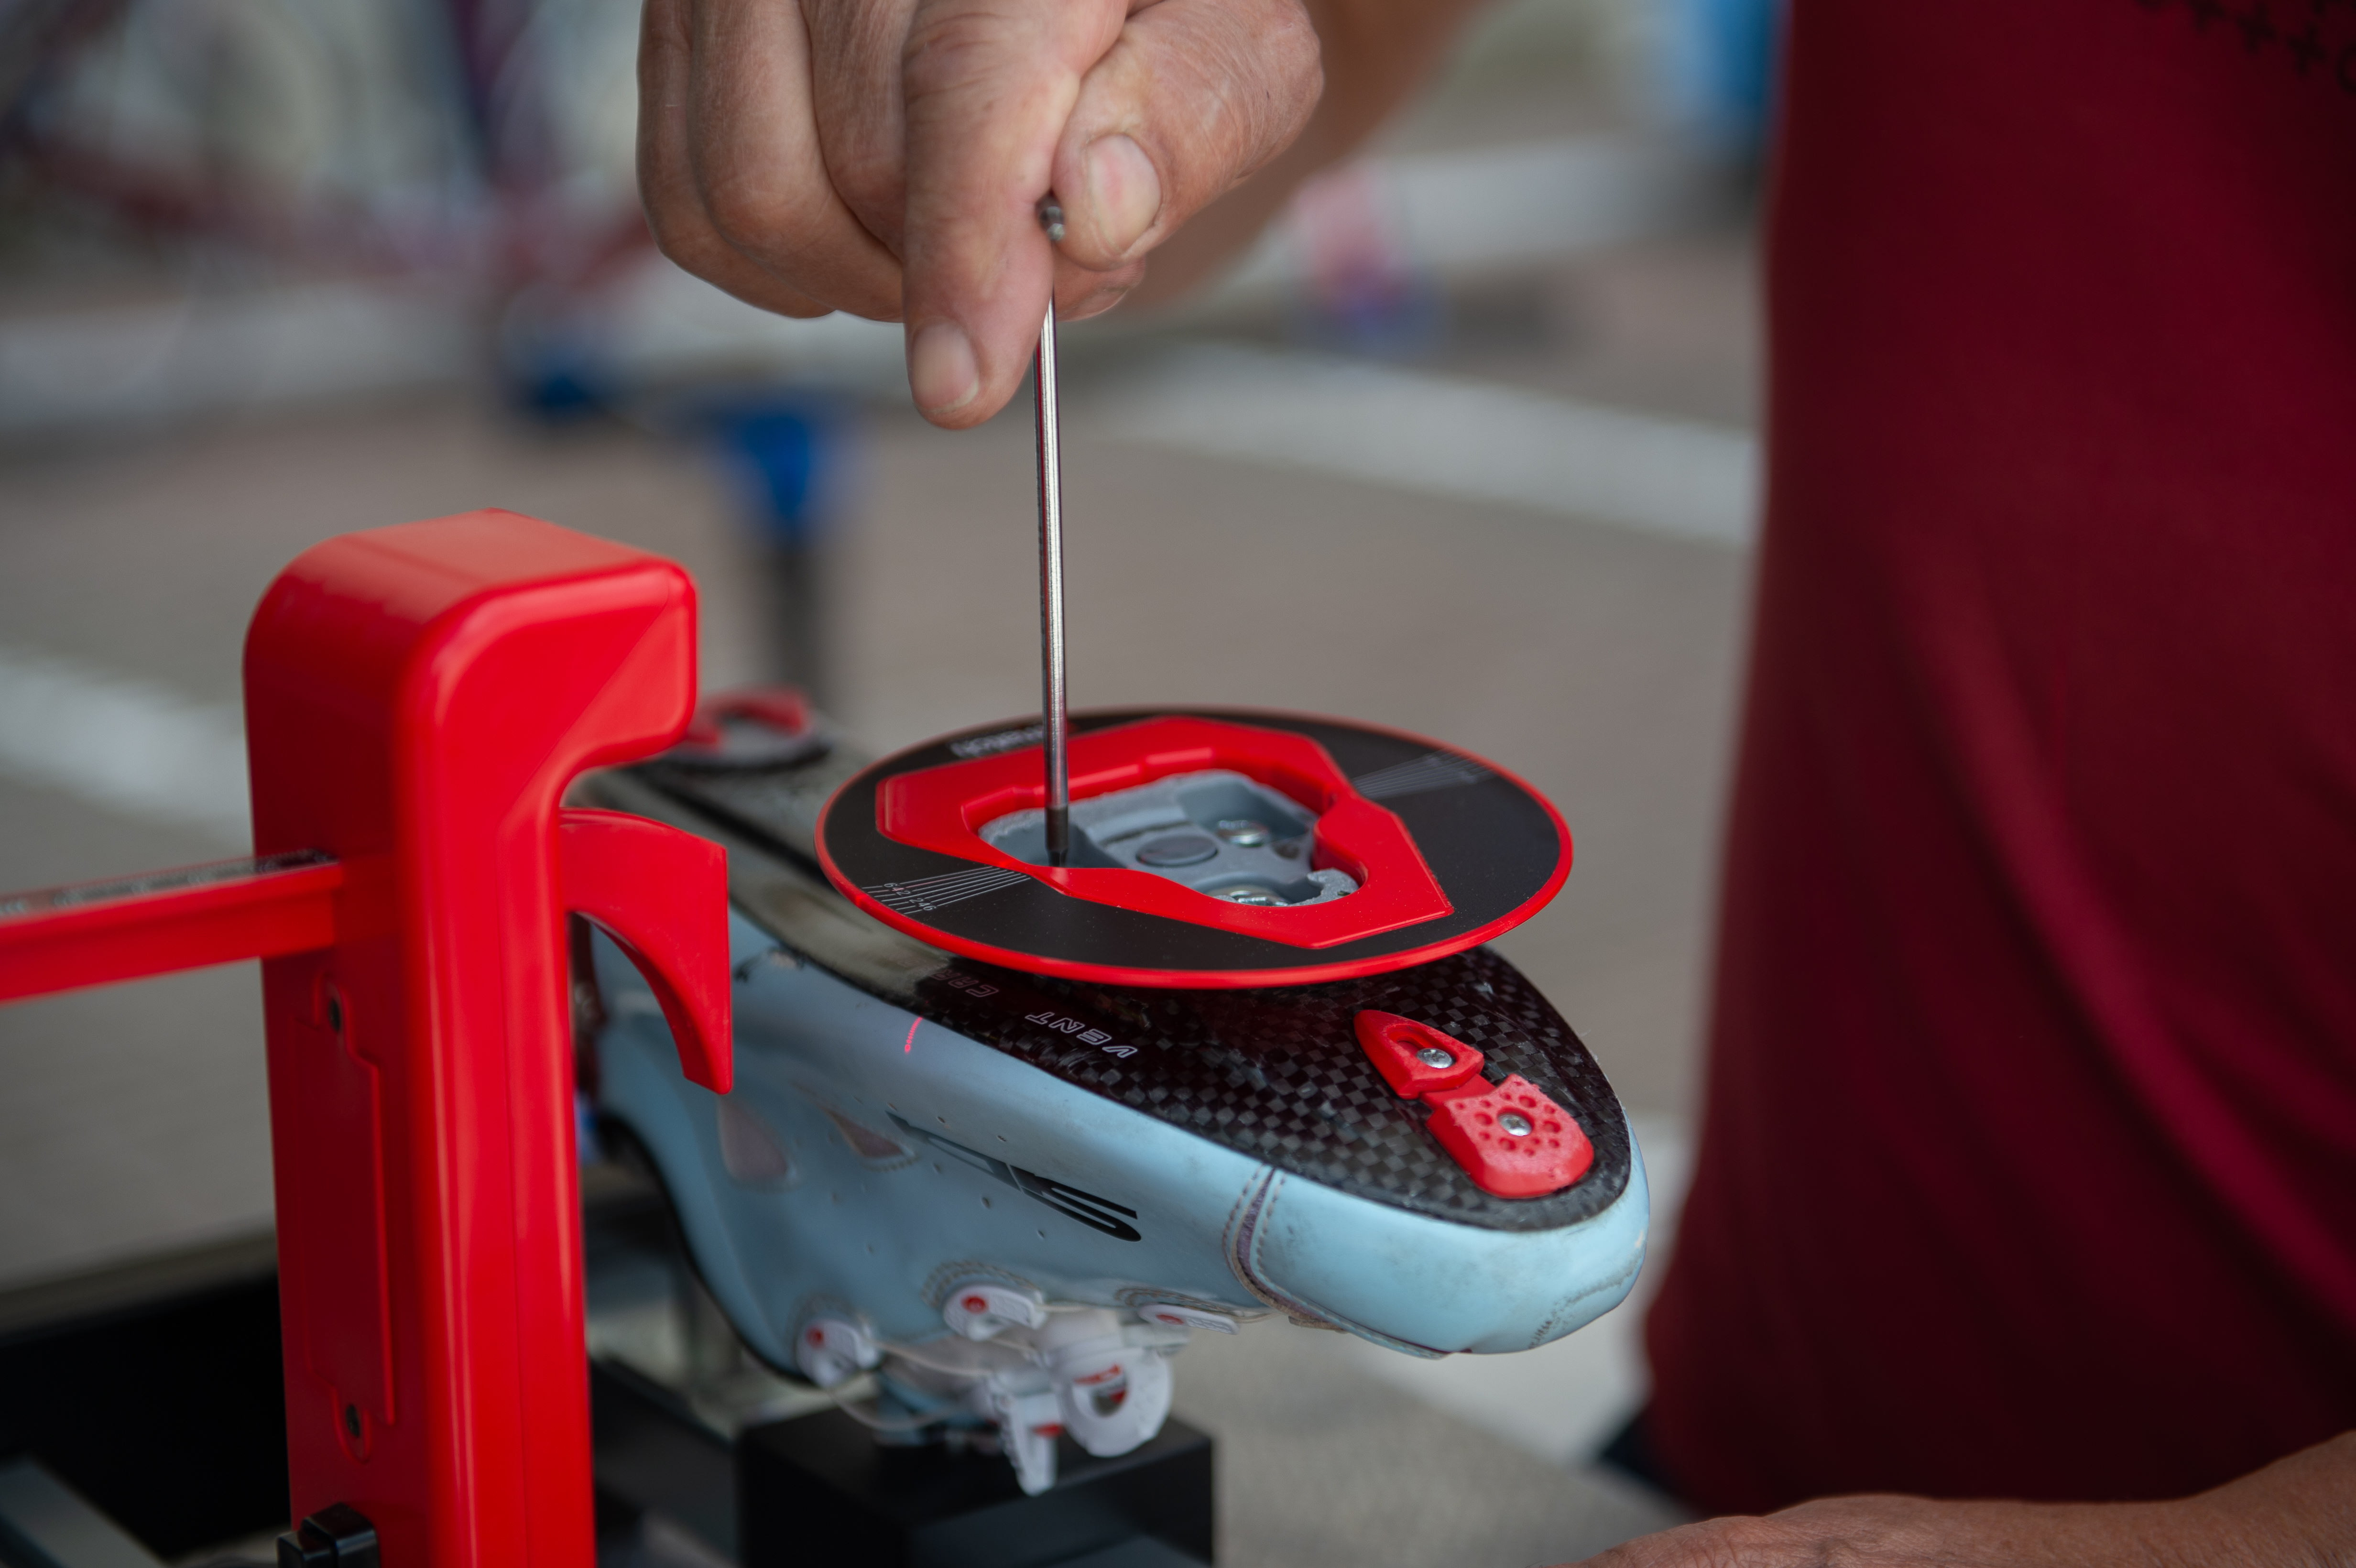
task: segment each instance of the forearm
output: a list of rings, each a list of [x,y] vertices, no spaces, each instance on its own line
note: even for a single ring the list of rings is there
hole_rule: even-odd
[[[1146,281],[1130,294],[1141,305],[1167,302],[1203,282],[1251,243],[1305,179],[1355,152],[1446,59],[1449,48],[1485,0],[1308,0],[1324,72],[1324,90],[1308,126],[1290,146],[1201,212],[1190,224],[1154,251]]]

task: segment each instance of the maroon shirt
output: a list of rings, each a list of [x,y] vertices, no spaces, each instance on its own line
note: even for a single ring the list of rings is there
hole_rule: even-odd
[[[1756,1510],[1843,1490],[2094,1499],[2181,1495],[2356,1425],[2356,0],[1795,0],[1772,223],[1771,480],[1749,704],[1729,851],[1708,1104],[1696,1182],[1650,1331],[1658,1456],[1701,1506]]]

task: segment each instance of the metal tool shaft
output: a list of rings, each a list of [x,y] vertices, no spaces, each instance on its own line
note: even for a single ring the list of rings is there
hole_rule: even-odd
[[[1043,323],[1033,368],[1038,472],[1043,689],[1043,731],[1046,794],[1044,827],[1048,865],[1062,868],[1069,861],[1068,731],[1062,527],[1060,501],[1059,425],[1056,379],[1056,313],[1051,297]]]

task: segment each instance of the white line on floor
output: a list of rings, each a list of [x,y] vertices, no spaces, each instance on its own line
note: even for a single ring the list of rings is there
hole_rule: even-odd
[[[235,848],[251,842],[246,751],[238,711],[199,705],[160,687],[112,675],[56,656],[0,649],[0,770],[25,781],[70,791],[127,814],[168,825],[198,827]]]
[[[1099,398],[1091,422],[1108,437],[1344,476],[1453,498],[1492,501],[1720,544],[1747,546],[1754,537],[1759,489],[1758,442],[1743,432],[1591,405],[1519,388],[1460,379],[1334,357],[1217,345],[1175,351]]]

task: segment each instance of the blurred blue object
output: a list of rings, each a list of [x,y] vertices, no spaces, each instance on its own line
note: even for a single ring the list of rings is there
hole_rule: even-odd
[[[849,509],[859,439],[855,410],[844,400],[805,390],[770,388],[698,397],[683,409],[687,423],[712,443],[734,496],[764,581],[769,681],[796,686],[822,705],[832,697],[826,619],[829,534]]]
[[[498,312],[493,343],[495,369],[501,392],[513,411],[548,424],[562,425],[616,410],[628,389],[609,363],[601,318],[591,299],[550,283],[529,283],[514,290]]]
[[[1411,360],[1428,356],[1445,340],[1448,321],[1445,300],[1435,280],[1420,273],[1371,280],[1368,287],[1295,298],[1287,320],[1290,336],[1310,347],[1379,359]]]
[[[1665,0],[1660,58],[1661,89],[1671,120],[1717,151],[1735,156],[1754,156],[1764,143],[1773,100],[1784,9],[1783,0]]]
[[[609,411],[615,405],[616,390],[600,367],[597,355],[587,347],[560,339],[542,340],[529,356],[501,355],[501,387],[515,411],[551,425],[562,425]]]
[[[1413,359],[1432,351],[1443,339],[1447,324],[1444,298],[1429,267],[1418,263],[1400,232],[1394,196],[1375,164],[1361,159],[1314,177],[1294,197],[1290,210],[1290,229],[1301,254],[1301,283],[1290,303],[1287,324],[1292,337],[1319,347],[1379,358]]]
[[[705,413],[749,526],[767,542],[790,548],[809,543],[829,524],[841,498],[850,441],[847,412],[839,405],[806,394],[715,405]]]

